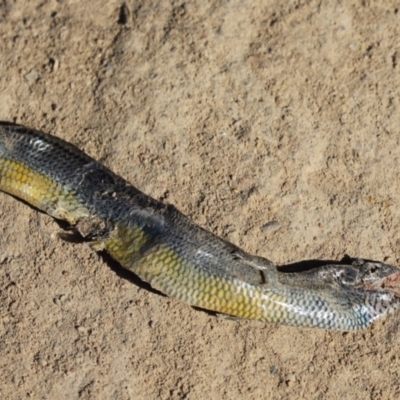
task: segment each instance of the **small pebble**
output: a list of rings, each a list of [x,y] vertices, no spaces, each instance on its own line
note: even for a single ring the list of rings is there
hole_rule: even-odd
[[[61,306],[63,302],[65,302],[67,300],[67,296],[65,294],[61,294],[63,295],[58,296],[53,299],[53,301],[56,305]]]
[[[276,375],[278,373],[278,369],[275,365],[271,365],[270,368],[270,372],[272,375]]]
[[[266,232],[272,232],[278,230],[280,227],[280,225],[278,221],[271,221],[265,224],[261,227],[261,231],[265,233]]]
[[[352,42],[349,46],[350,50],[354,51],[358,49],[359,45],[358,47],[358,44],[353,42],[353,44]]]
[[[39,74],[36,69],[32,69],[29,73],[25,74],[24,78],[28,83],[30,85],[36,82],[39,78]]]
[[[296,383],[296,377],[293,373],[287,375],[287,383],[286,381],[287,386],[291,387],[292,386]]]
[[[55,72],[53,73],[57,72],[59,65],[59,60],[57,59],[53,59],[52,68],[52,72]]]

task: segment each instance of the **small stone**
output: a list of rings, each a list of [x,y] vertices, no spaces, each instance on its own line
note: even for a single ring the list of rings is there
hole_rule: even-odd
[[[55,72],[53,73],[57,72],[57,71],[59,67],[59,60],[57,59],[52,59],[52,72]]]
[[[77,329],[79,333],[86,333],[87,329],[83,326],[79,326],[75,329]]]
[[[279,372],[277,367],[275,365],[271,365],[270,368],[270,373],[273,375],[275,375]]]
[[[280,225],[278,221],[271,221],[265,224],[261,227],[261,231],[265,233],[266,232],[272,232],[278,230],[280,227]]]
[[[296,382],[296,377],[293,373],[287,375],[287,379],[286,383],[288,387],[292,387]]]
[[[60,295],[54,298],[53,301],[57,306],[61,306],[63,302],[64,303],[67,299],[67,296],[65,294],[61,294],[63,295]]]
[[[354,51],[358,49],[359,45],[358,47],[358,44],[353,42],[353,44],[352,42],[349,46],[350,50]]]
[[[39,78],[39,74],[36,69],[32,69],[29,73],[25,74],[25,79],[28,83],[30,85],[36,82]]]
[[[110,64],[109,63],[106,67],[106,76],[108,76],[108,77],[112,75],[114,71],[114,67]]]

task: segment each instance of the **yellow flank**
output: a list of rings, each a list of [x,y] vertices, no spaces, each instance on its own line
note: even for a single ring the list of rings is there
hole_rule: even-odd
[[[114,259],[149,283],[156,289],[169,296],[174,297],[191,305],[238,317],[273,322],[283,321],[287,314],[286,306],[287,300],[283,295],[270,292],[262,285],[251,285],[233,278],[218,276],[192,264],[178,254],[165,243],[159,243],[138,227],[119,224],[109,239],[105,240],[104,247]]]
[[[112,257],[161,292],[192,305],[221,313],[248,319],[255,319],[268,322],[285,322],[289,311],[287,307],[288,301],[282,294],[274,293],[262,285],[252,285],[229,276],[221,276],[186,260],[166,243],[158,242],[156,238],[132,223],[118,223],[111,235],[97,244],[109,252]],[[23,163],[0,157],[0,189],[24,200],[54,217],[66,220],[73,225],[80,220],[90,217],[89,211],[76,199],[74,191],[67,189],[47,176],[40,173]]]
[[[129,227],[123,224],[117,224],[117,226],[109,238],[104,241],[103,246],[111,256],[119,262],[126,268],[133,270],[129,267],[135,262],[137,258],[141,256],[141,250],[151,239],[151,237],[145,233],[137,226]]]
[[[69,223],[74,224],[80,219],[89,215],[88,210],[77,201],[73,194],[68,192],[60,185],[44,175],[32,169],[24,163],[19,162],[0,157],[0,190],[7,192],[24,200],[41,210],[56,218],[67,220]]]

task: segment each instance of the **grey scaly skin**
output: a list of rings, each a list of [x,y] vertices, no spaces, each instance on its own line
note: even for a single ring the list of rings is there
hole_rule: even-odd
[[[162,292],[194,306],[237,317],[296,326],[350,331],[367,327],[375,320],[399,308],[400,301],[395,292],[378,283],[400,272],[397,268],[382,263],[357,260],[349,264],[327,265],[304,272],[285,272],[266,259],[251,255],[193,223],[173,206],[164,204],[146,195],[71,144],[50,135],[18,125],[0,122],[0,189],[26,201],[41,210],[56,218],[68,221],[90,242],[95,250],[105,250],[124,267],[133,272]]]

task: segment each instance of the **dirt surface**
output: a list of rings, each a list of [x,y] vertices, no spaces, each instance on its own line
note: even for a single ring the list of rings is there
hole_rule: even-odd
[[[38,128],[69,140],[154,197],[172,203],[198,223],[245,249],[281,264],[308,259],[339,259],[346,254],[400,265],[400,97],[400,10],[394,1],[319,2],[315,1],[176,1],[1,0],[0,5],[0,118]],[[57,235],[61,228],[50,218],[0,192],[0,399],[387,399],[400,397],[400,314],[395,314],[360,333],[339,333],[217,318],[142,288],[83,244],[65,243]]]

